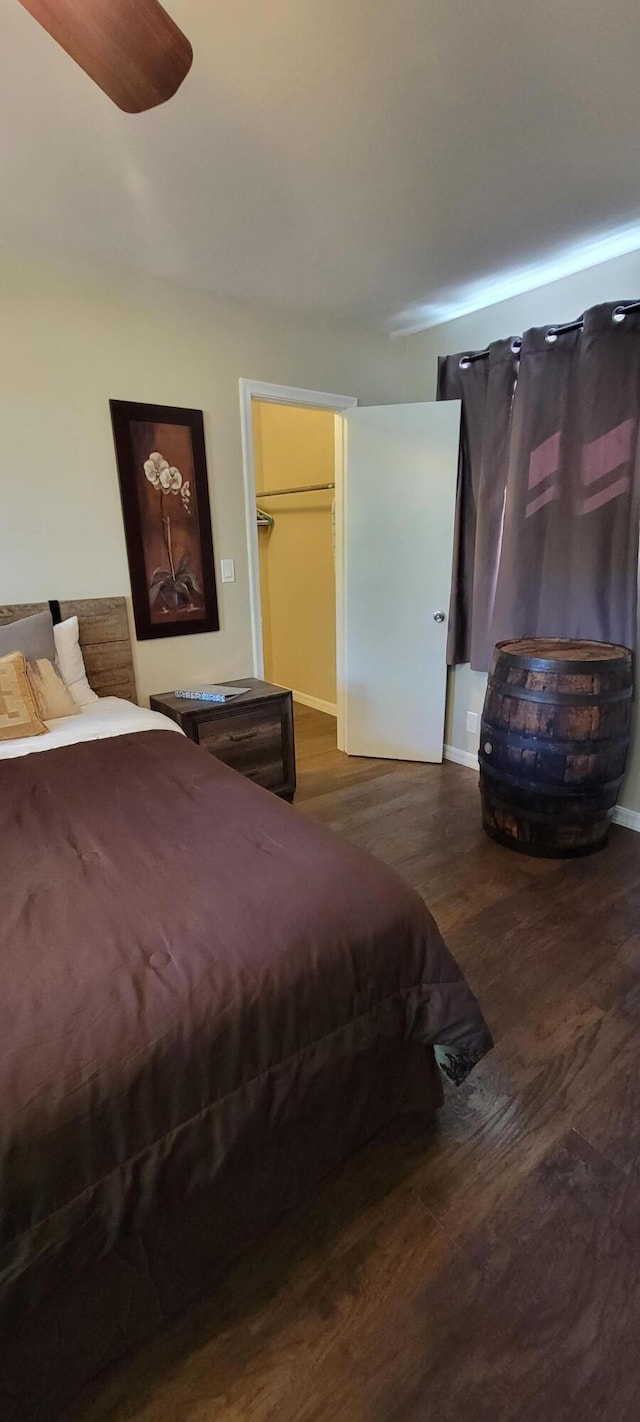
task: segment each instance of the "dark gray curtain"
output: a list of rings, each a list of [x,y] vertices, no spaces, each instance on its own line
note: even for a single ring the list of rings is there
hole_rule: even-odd
[[[507,339],[492,343],[487,362],[489,371],[477,498],[476,541],[472,595],[470,661],[473,669],[484,669],[489,667],[495,642],[494,627],[495,603],[498,583],[509,452],[512,409],[518,369],[518,359],[511,340]]]
[[[473,546],[458,563],[467,581],[453,586],[452,609],[457,620],[463,608],[468,637],[452,644],[450,661],[470,660],[476,670],[487,670],[494,642],[506,638],[539,635],[608,640],[634,647],[636,639],[638,534],[638,418],[640,411],[640,312],[630,312],[616,323],[614,303],[593,308],[585,314],[582,329],[551,334],[546,326],[525,333],[517,369],[509,341],[495,343],[483,361],[473,362],[469,369],[487,366],[483,418],[474,401],[473,417],[476,434],[473,445],[461,443],[459,487],[472,489],[474,497]],[[482,417],[482,436],[476,432]]]
[[[451,594],[447,646],[447,660],[450,665],[467,662],[470,656],[472,611],[477,519],[476,515],[489,369],[487,360],[479,360],[462,367],[460,355],[439,357],[437,399],[458,399],[462,402]]]
[[[465,364],[465,352],[439,358],[437,399],[460,399],[462,403],[454,545],[447,656],[449,665],[467,662],[481,667],[493,648],[491,625],[497,580],[506,480],[511,406],[517,370],[517,358],[510,339],[494,342],[487,356]]]

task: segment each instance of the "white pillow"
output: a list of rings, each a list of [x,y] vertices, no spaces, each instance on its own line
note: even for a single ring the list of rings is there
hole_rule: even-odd
[[[82,708],[98,701],[98,697],[89,685],[79,640],[78,618],[74,616],[55,625],[53,628],[58,666],[63,679],[77,705]]]

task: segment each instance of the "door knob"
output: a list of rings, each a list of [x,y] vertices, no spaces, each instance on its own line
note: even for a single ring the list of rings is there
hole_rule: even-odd
[[[433,616],[436,623],[441,623],[445,621],[445,613],[442,611],[436,611]]]

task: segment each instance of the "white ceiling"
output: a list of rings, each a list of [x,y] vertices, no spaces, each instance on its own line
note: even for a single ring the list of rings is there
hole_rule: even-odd
[[[640,7],[636,0],[235,0],[164,0],[192,42],[195,63],[181,90],[166,106],[137,117],[121,114],[14,0],[0,0],[1,108],[0,143],[1,187],[0,240],[67,256],[139,269],[230,295],[383,324],[424,325],[479,304],[501,273],[532,286],[544,279],[536,265],[550,255],[572,270],[608,254],[607,246],[584,258],[574,244],[614,232],[614,251],[640,247]]]

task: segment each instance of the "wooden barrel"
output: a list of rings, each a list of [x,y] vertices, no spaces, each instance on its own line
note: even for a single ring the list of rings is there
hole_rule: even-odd
[[[631,653],[627,648],[607,643],[528,638],[498,643],[494,652],[482,717],[479,755],[483,824],[488,834],[502,844],[533,856],[566,857],[592,853],[605,843],[627,757],[633,687]]]

